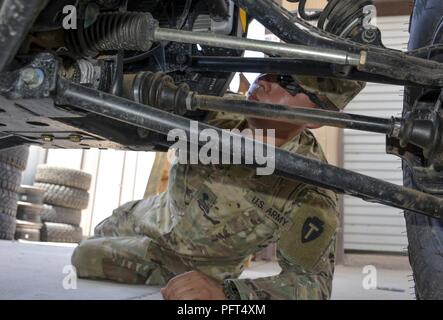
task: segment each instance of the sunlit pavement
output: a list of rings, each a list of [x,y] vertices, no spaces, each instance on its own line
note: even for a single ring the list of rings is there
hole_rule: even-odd
[[[72,271],[70,267],[70,258],[75,245],[0,241],[0,299],[101,299],[150,300],[161,299],[158,287],[152,287],[141,285],[127,285],[104,281],[76,280],[72,276]],[[336,266],[332,299],[378,299],[382,300],[397,299],[413,299],[410,278],[411,270],[392,270],[377,268],[375,278],[369,279],[364,277],[374,276],[374,271],[363,273],[363,267],[343,266]],[[263,277],[277,274],[280,270],[277,263],[271,262],[257,262],[243,274],[241,278],[252,278]]]

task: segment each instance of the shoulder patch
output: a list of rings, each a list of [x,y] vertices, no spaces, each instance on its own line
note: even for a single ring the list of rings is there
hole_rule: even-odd
[[[305,221],[302,228],[301,241],[303,243],[311,242],[319,237],[320,237],[324,230],[324,222],[320,219],[317,217],[308,217]]]
[[[338,226],[338,218],[335,206],[329,206],[320,198],[313,202],[314,199],[308,199],[298,208],[293,216],[294,221],[293,225],[289,231],[282,234],[279,240],[278,245],[280,252],[288,261],[302,266],[308,270],[314,270],[323,255],[329,247],[335,238]]]

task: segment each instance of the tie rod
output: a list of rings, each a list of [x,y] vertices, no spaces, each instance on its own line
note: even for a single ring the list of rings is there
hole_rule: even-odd
[[[443,218],[443,199],[421,192],[334,166],[280,149],[275,147],[275,175],[296,181],[300,181],[339,192],[355,196],[371,202],[376,202],[438,218]],[[61,79],[58,80],[56,99],[57,104],[74,106],[96,114],[139,127],[166,135],[173,129],[181,129],[189,137],[200,134],[202,129],[213,129],[223,139],[216,146],[215,152],[232,155],[239,150],[243,165],[246,161],[245,147],[252,142],[257,146],[261,144],[263,149],[270,147],[243,136],[224,132],[220,129],[203,123],[199,124],[198,128],[193,128],[189,119],[156,108],[119,97]],[[233,141],[227,151],[223,146],[224,138]],[[204,142],[197,138],[197,142],[190,139],[190,143],[199,146],[204,146]],[[248,166],[259,167],[261,164],[254,163]]]
[[[443,148],[441,139],[436,139],[440,134],[440,126],[434,121],[422,121],[418,118],[411,117],[401,118],[382,118],[325,110],[317,108],[306,108],[266,103],[242,99],[232,99],[198,94],[194,92],[185,84],[175,85],[172,78],[162,73],[142,72],[135,74],[128,74],[124,76],[124,96],[129,99],[167,111],[184,115],[187,111],[201,110],[239,114],[250,117],[269,119],[298,123],[307,123],[383,134],[390,138],[398,139],[402,146],[412,144],[425,150],[437,150]]]

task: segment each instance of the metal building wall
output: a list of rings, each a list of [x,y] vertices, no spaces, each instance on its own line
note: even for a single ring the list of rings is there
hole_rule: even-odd
[[[354,197],[344,196],[344,250],[355,250],[389,252],[402,252],[407,245],[406,230],[405,224],[401,210],[367,202]],[[361,173],[401,185],[402,181],[401,161],[397,157],[385,154],[385,137],[381,135],[349,130],[344,131],[344,167]],[[368,84],[364,91],[348,106],[347,112],[366,115],[384,117],[397,116],[401,115],[403,95],[403,87],[374,84]],[[409,36],[408,32],[409,16],[399,16],[397,17],[379,17],[377,23],[382,31],[384,44],[388,47],[405,51]]]

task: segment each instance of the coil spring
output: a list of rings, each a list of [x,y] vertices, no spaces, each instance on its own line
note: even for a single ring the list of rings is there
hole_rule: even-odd
[[[342,34],[348,27],[350,24],[354,23],[356,19],[359,19],[358,25],[361,25],[362,21],[364,17],[363,8],[368,5],[373,5],[373,0],[330,0],[328,4],[323,12],[320,17],[318,23],[318,27],[326,31],[336,35],[340,35],[345,37],[349,34],[349,30],[346,35]]]
[[[117,12],[100,14],[95,22],[89,27],[69,31],[66,38],[66,46],[72,53],[81,56],[86,56],[95,57],[101,52],[105,51],[122,50],[147,51],[151,48],[153,33],[158,23],[155,21],[150,13],[132,12],[121,13]]]

